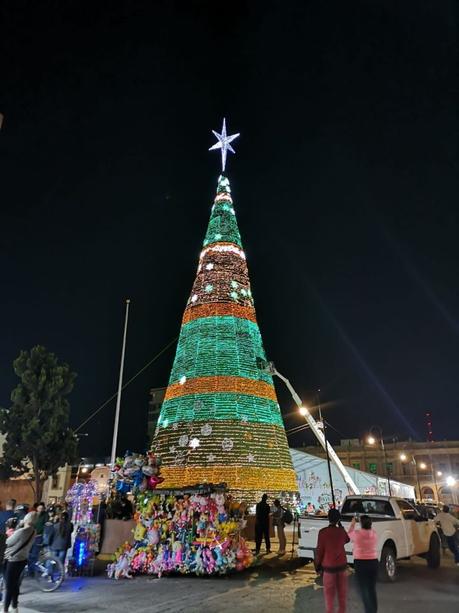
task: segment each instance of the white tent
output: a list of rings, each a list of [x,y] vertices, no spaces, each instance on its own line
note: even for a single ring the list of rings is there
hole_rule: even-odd
[[[298,487],[302,506],[311,503],[318,509],[321,505],[326,511],[331,503],[331,495],[329,475],[326,459],[320,458],[296,449],[291,448],[290,452],[297,479]],[[358,470],[350,467],[346,467],[350,475],[359,489],[361,494],[370,494],[388,495],[388,485],[387,478]],[[336,504],[340,506],[345,496],[350,493],[344,480],[332,462],[331,468]],[[415,499],[414,487],[390,479],[392,495],[404,498]]]

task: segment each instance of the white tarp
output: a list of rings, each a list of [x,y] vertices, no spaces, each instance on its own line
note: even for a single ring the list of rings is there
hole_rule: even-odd
[[[327,510],[331,501],[331,491],[327,463],[326,459],[320,458],[296,449],[291,448],[290,452],[297,479],[299,492],[302,506],[306,506],[311,502],[317,510],[321,505],[324,510]],[[350,467],[346,467],[350,475],[359,489],[361,494],[380,495],[388,495],[388,487],[387,478],[358,470]],[[331,468],[334,492],[337,506],[340,506],[345,496],[353,492],[348,492],[347,485],[334,464],[331,462]],[[393,496],[414,499],[415,495],[413,486],[398,482],[391,479],[391,491]]]

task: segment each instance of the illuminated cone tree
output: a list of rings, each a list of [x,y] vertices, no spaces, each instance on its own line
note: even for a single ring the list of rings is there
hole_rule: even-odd
[[[295,492],[297,488],[282,418],[271,376],[257,367],[257,358],[266,359],[255,312],[246,262],[232,201],[229,180],[220,176],[195,280],[184,314],[175,358],[152,447],[162,458],[163,487],[179,487],[202,483],[227,483],[230,490],[252,500],[260,492]]]

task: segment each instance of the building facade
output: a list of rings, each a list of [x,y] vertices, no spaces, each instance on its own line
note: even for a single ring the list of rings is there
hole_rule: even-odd
[[[435,441],[429,442],[401,441],[385,441],[385,452],[377,439],[373,444],[357,439],[346,439],[340,441],[340,445],[334,445],[334,449],[344,464],[350,467],[384,477],[388,474],[393,480],[412,485],[415,489],[417,499],[439,501],[449,504],[459,504],[459,441]],[[312,446],[305,446],[298,449],[302,451],[324,458],[326,453],[318,443]]]

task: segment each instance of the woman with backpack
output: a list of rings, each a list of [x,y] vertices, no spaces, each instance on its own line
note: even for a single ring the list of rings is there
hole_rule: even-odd
[[[71,536],[74,528],[72,523],[69,518],[69,514],[65,511],[61,513],[58,521],[53,526],[53,531],[50,538],[50,547],[52,552],[62,563],[64,566],[66,557],[67,551],[71,545]]]
[[[286,551],[286,540],[284,526],[285,528],[284,514],[284,510],[281,504],[279,499],[274,499],[274,507],[272,515],[273,521],[273,525],[277,527],[277,534],[279,541],[279,548],[278,555],[284,555]]]

